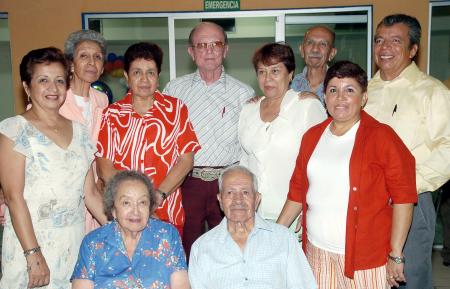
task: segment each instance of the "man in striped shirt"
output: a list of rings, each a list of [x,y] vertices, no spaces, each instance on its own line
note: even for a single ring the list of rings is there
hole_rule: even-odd
[[[222,63],[228,53],[228,43],[227,36],[223,28],[213,22],[202,22],[193,28],[189,36],[189,43],[188,52],[197,67],[196,72],[175,79],[169,82],[165,88],[163,93],[179,98],[187,105],[191,120],[202,148],[195,156],[193,170],[187,177],[182,186],[182,202],[185,210],[186,218],[183,236],[183,244],[188,257],[192,243],[205,232],[205,220],[210,229],[220,223],[222,216],[216,197],[218,190],[217,180],[222,168],[237,162],[240,158],[241,151],[237,133],[237,128],[240,112],[243,104],[254,95],[254,89],[225,73]]]

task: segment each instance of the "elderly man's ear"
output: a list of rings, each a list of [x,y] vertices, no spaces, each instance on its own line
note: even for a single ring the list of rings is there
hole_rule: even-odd
[[[337,53],[337,48],[333,47],[330,52],[328,59],[328,62],[332,61],[333,59]]]
[[[255,195],[255,210],[257,210],[261,202],[261,194],[258,192],[256,192]]]

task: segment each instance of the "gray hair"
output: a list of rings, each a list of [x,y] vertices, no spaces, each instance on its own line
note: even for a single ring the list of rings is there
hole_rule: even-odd
[[[73,57],[76,49],[78,45],[82,42],[86,41],[90,41],[94,42],[98,44],[101,50],[104,59],[106,60],[106,42],[103,36],[99,33],[95,31],[91,30],[80,30],[71,33],[65,42],[64,49],[64,53],[68,60],[73,61]]]
[[[223,190],[223,180],[227,174],[237,171],[237,172],[241,172],[249,176],[250,176],[252,183],[252,187],[254,192],[258,192],[258,184],[256,176],[246,167],[241,165],[232,165],[227,167],[221,172],[221,173],[218,179],[219,191],[220,192],[224,191]]]
[[[150,202],[150,215],[152,214],[154,209],[156,209],[156,200],[154,195],[154,191],[152,183],[149,177],[141,172],[136,171],[124,170],[126,171],[121,171],[114,175],[111,180],[107,183],[103,198],[104,210],[109,220],[113,220],[112,211],[114,207],[114,202],[118,192],[118,188],[121,183],[125,181],[137,181],[142,183],[146,186]]]

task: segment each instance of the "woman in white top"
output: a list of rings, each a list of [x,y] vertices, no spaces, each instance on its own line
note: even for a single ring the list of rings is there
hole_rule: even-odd
[[[259,85],[265,96],[255,102],[246,104],[241,112],[239,124],[239,139],[243,150],[241,164],[247,167],[257,176],[262,200],[258,212],[264,219],[276,220],[282,208],[288,192],[289,183],[295,164],[302,136],[310,127],[326,119],[326,113],[319,100],[310,98],[306,99],[300,99],[297,93],[289,89],[289,85],[293,78],[295,66],[295,58],[292,50],[288,45],[279,43],[271,43],[263,46],[256,51],[253,57],[253,64],[256,72]]]
[[[65,49],[64,53],[70,64],[71,76],[70,83],[70,87],[67,91],[66,99],[60,110],[61,115],[69,119],[83,124],[87,126],[92,141],[95,146],[97,142],[103,110],[108,106],[108,99],[107,95],[91,87],[91,84],[98,80],[103,72],[106,55],[106,41],[100,33],[90,30],[80,30],[70,34],[65,43]],[[85,229],[87,233],[99,227],[100,226],[96,219],[86,209],[86,222]],[[94,176],[97,181],[96,171],[94,162]]]

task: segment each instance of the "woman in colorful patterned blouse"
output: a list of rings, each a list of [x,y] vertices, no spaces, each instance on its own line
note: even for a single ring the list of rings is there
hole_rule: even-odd
[[[72,289],[107,288],[170,288],[174,289],[189,288],[186,261],[180,237],[173,225],[149,217],[156,207],[157,195],[153,194],[153,188],[150,180],[145,174],[135,171],[123,171],[116,174],[107,185],[104,196],[104,205],[106,213],[110,219],[114,218],[112,222],[88,234],[82,242],[78,259],[72,278]]]
[[[157,90],[163,55],[161,48],[155,44],[142,42],[130,46],[124,54],[124,75],[128,82],[129,92],[123,99],[109,106],[104,112],[97,144],[98,152],[98,175],[105,183],[119,170],[139,170],[151,178],[157,190],[156,201],[159,207],[155,212],[156,216],[162,220],[174,224],[181,234],[184,222],[184,213],[181,203],[181,195],[179,186],[187,174],[192,168],[194,154],[200,147],[188,115],[187,107],[178,99],[162,94]]]

